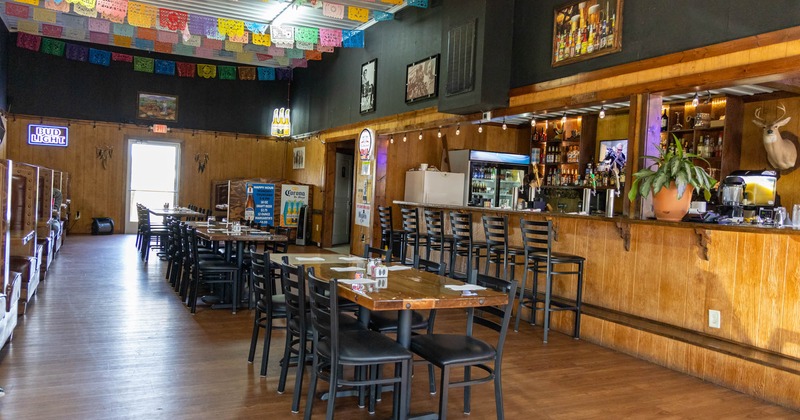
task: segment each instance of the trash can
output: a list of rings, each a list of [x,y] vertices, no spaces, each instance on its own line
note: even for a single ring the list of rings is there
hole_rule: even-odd
[[[97,218],[93,218],[92,227],[92,235],[109,235],[113,234],[114,228],[114,222],[112,218],[104,217],[99,217]]]

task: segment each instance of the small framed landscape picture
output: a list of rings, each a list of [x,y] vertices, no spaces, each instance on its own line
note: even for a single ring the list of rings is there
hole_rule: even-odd
[[[406,95],[405,99],[407,103],[412,103],[421,100],[436,97],[438,93],[439,54],[432,56],[408,65],[407,70]]]
[[[555,8],[554,13],[552,48],[552,67],[564,65],[621,51],[622,45],[622,16],[623,0],[574,0]]]
[[[178,111],[178,97],[171,95],[149,93],[139,92],[137,104],[137,119],[165,121],[169,121],[173,122],[177,121]]]
[[[377,59],[374,59],[362,65],[361,72],[360,110],[361,114],[369,113],[375,111],[376,97],[376,82]]]

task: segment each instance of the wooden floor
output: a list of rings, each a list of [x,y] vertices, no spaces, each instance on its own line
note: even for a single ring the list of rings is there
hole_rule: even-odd
[[[147,267],[138,259],[132,236],[69,236],[25,317],[21,318],[12,342],[0,351],[0,385],[7,393],[0,401],[0,419],[106,419],[189,418],[193,419],[302,418],[290,413],[292,375],[284,395],[277,394],[278,355],[283,345],[283,333],[274,336],[268,378],[258,377],[259,365],[246,363],[253,314],[245,309],[233,316],[229,311],[200,308],[193,317],[163,280],[164,264],[153,257]],[[519,333],[509,333],[504,368],[505,416],[510,419],[707,418],[800,418],[800,414],[650,363],[554,332],[548,345],[542,344],[542,329],[525,325]],[[461,414],[462,394],[456,390],[450,394],[450,418],[495,419],[492,385],[476,386],[471,416]],[[356,406],[354,399],[337,400],[337,417],[345,419],[389,418],[392,398],[387,393],[374,417]],[[426,375],[418,374],[413,379],[412,412],[436,411],[437,397],[428,394]],[[450,312],[437,318],[437,331],[457,330],[461,325],[459,312]],[[325,405],[317,403],[314,410],[315,418],[323,418]]]

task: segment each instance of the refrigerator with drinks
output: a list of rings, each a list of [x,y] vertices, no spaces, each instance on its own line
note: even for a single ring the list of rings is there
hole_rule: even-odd
[[[513,199],[515,189],[521,185],[530,168],[530,155],[525,155],[465,149],[448,151],[451,171],[465,174],[465,183],[463,199],[463,204],[471,206],[485,206],[510,208],[515,206]]]

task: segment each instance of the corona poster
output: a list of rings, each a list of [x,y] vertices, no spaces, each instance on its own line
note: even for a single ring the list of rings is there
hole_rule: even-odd
[[[308,205],[309,193],[309,187],[304,185],[297,185],[283,184],[281,188],[281,226],[288,227],[297,227],[300,215],[300,210],[303,206]]]

